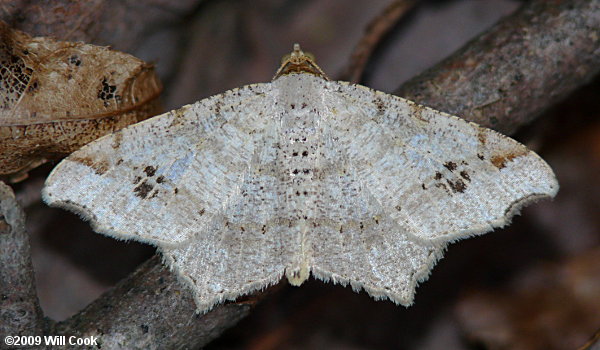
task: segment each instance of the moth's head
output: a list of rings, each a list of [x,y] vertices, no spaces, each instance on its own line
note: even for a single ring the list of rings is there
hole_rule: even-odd
[[[329,81],[329,79],[315,62],[315,58],[312,54],[302,51],[299,44],[295,43],[293,47],[293,51],[282,58],[281,65],[273,79],[274,80],[284,75],[293,74],[300,74],[304,73],[313,74]]]

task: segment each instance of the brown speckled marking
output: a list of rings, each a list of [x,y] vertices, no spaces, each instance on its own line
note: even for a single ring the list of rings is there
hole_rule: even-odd
[[[459,179],[454,182],[447,180],[447,182],[450,187],[454,193],[461,192],[459,193],[463,193],[466,188],[466,184],[461,180]]]
[[[114,139],[112,144],[111,145],[113,149],[117,149],[120,147],[122,139],[122,132],[119,131],[114,134]]]
[[[117,88],[117,86],[115,85],[110,84],[107,78],[105,77],[104,76],[101,82],[101,87],[98,92],[97,97],[105,102],[104,103],[104,104],[107,108],[109,105],[108,101],[113,99],[120,100],[120,95],[116,94]]]
[[[435,187],[444,189],[447,193],[450,193],[447,187],[444,183],[437,183],[436,182]]]
[[[470,182],[471,182],[471,180],[469,174],[465,171],[464,170],[460,172],[460,176],[464,178],[466,180]]]
[[[147,181],[143,181],[143,182],[136,187],[135,187],[133,191],[135,195],[143,199],[146,199],[148,195],[152,190],[153,186],[148,183]]]
[[[480,160],[484,161],[482,160],[485,160],[485,158],[482,154],[478,153],[477,152],[477,156]]]
[[[171,122],[169,126],[169,128],[175,127],[176,126],[185,122],[185,117],[184,117],[187,110],[186,108],[179,108],[181,109],[174,110],[170,112],[169,113],[171,118]]]
[[[155,175],[156,169],[155,167],[151,166],[147,166],[144,170],[144,171],[148,177],[151,177]]]
[[[483,145],[485,145],[487,141],[487,137],[486,137],[484,129],[480,128],[479,127],[478,137],[477,135],[479,142]]]
[[[448,170],[453,171],[457,168],[457,164],[453,162],[449,161],[444,164],[444,165]]]
[[[443,179],[441,178],[443,177],[442,174],[440,172],[436,172],[435,175],[434,179],[437,180]]]
[[[385,112],[386,106],[385,108],[385,103],[380,99],[382,98],[377,97],[373,102],[375,105],[378,111],[378,114],[382,114]]]
[[[96,174],[99,175],[103,175],[108,170],[109,166],[108,162],[104,161],[105,160],[95,162],[95,161],[88,157],[82,157],[84,158],[76,157],[71,157],[70,160],[76,162],[83,164],[93,169]]]
[[[524,151],[519,151],[517,152],[509,152],[504,154],[492,156],[490,160],[493,165],[499,169],[502,169],[506,167],[506,163],[507,163],[518,157],[525,155],[528,152]]]
[[[429,123],[428,119],[423,118],[423,111],[426,110],[426,107],[415,103],[410,103],[409,105],[412,111],[412,116],[420,121],[427,123]]]

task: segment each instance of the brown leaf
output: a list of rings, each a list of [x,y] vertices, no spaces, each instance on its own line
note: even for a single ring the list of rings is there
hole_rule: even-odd
[[[152,66],[132,56],[103,47],[79,43],[63,42],[44,37],[33,38],[22,32],[10,29],[5,23],[0,22],[0,174],[23,174],[48,159],[61,157],[106,134],[159,113],[160,107],[157,98],[162,88]]]

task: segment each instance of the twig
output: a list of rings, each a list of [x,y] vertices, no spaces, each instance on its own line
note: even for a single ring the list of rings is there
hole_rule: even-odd
[[[600,69],[600,0],[560,0],[552,1],[534,0],[528,2],[517,12],[501,21],[492,28],[469,43],[447,59],[404,84],[394,92],[399,95],[509,134],[532,120],[545,110],[570,94],[573,90],[589,81]]]
[[[189,289],[177,281],[175,276],[162,264],[159,257],[156,256],[146,262],[131,275],[80,312],[68,320],[58,323],[51,333],[69,336],[99,336],[99,344],[104,349],[126,348],[131,349],[146,349],[150,348],[163,349],[198,348],[208,343],[248,314],[257,299],[251,298],[241,302],[224,304],[203,315],[195,314],[196,307]]]
[[[359,82],[370,57],[372,53],[385,35],[416,5],[416,1],[412,0],[394,0],[391,4],[386,7],[383,11],[368,24],[365,33],[356,46],[344,71],[340,76],[339,80],[349,81],[355,83]]]
[[[12,189],[0,181],[0,333],[2,337],[10,335],[42,335],[47,326],[37,299],[32,262],[30,252],[29,238],[25,228],[25,215],[16,200]]]
[[[587,343],[577,349],[580,350],[599,350],[600,348],[600,330],[598,330]]]

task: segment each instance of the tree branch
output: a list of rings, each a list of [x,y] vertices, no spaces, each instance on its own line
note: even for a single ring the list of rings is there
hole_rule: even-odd
[[[11,335],[42,335],[46,326],[36,293],[33,268],[31,260],[29,238],[25,228],[25,215],[16,201],[12,188],[0,181],[0,335],[4,336]]]
[[[161,263],[160,257],[156,256],[146,262],[131,275],[80,312],[68,320],[58,323],[51,333],[69,336],[98,336],[101,348],[112,349],[118,348],[139,349],[157,348],[162,349],[197,348],[206,344],[247,315],[257,300],[252,298],[222,305],[203,315],[195,314],[196,306],[188,288],[177,281],[176,277]]]
[[[578,87],[589,81],[600,69],[600,55],[598,42],[600,38],[600,0],[531,0],[517,12],[502,20],[489,30],[470,42],[447,59],[412,79],[397,89],[395,93],[420,103],[464,118],[510,135],[520,126],[528,123],[548,108],[567,96]]]

